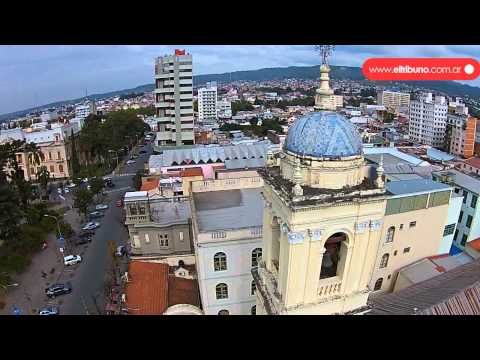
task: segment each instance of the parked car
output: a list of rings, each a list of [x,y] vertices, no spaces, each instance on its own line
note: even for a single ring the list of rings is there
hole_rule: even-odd
[[[64,265],[66,266],[75,265],[81,262],[82,260],[81,256],[79,255],[69,255],[65,257],[64,258]]]
[[[93,230],[99,227],[100,225],[100,223],[96,222],[90,222],[86,224],[82,227],[82,230]]]
[[[59,308],[56,306],[50,306],[45,308],[44,308],[40,310],[38,314],[41,315],[59,315],[60,313]]]
[[[93,240],[93,236],[87,235],[89,236],[86,236],[80,237],[75,240],[75,245],[79,246],[80,245],[88,244],[89,243]]]
[[[65,294],[68,294],[72,292],[72,287],[70,282],[64,283],[66,284],[60,283],[54,284],[49,287],[45,290],[46,295],[50,298]]]
[[[89,218],[91,219],[100,218],[104,216],[104,213],[101,211],[96,211],[89,213]]]
[[[126,251],[125,246],[118,246],[115,253],[116,256],[121,257],[124,255],[125,255]]]
[[[101,210],[105,210],[109,208],[109,205],[105,204],[98,204],[97,206],[96,204],[95,210],[97,211]]]
[[[148,152],[144,150],[140,150],[139,153],[140,154],[145,154]]]
[[[123,207],[123,200],[120,199],[116,201],[116,206],[119,207]]]
[[[127,165],[134,164],[137,162],[134,160],[128,160],[126,163]]]
[[[76,187],[76,184],[72,182],[72,183],[66,186],[68,188],[72,188]]]
[[[87,237],[92,237],[96,234],[95,233],[94,231],[86,230],[82,230],[79,235],[80,238]]]

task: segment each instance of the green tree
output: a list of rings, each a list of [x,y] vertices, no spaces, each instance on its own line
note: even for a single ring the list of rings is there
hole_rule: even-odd
[[[94,197],[95,196],[99,194],[100,194],[104,187],[104,182],[102,178],[96,177],[91,179],[90,179],[89,183],[90,187],[90,190]]]
[[[78,209],[79,214],[82,214],[85,218],[87,215],[88,211],[88,207],[92,204],[93,198],[93,194],[89,190],[85,188],[80,187],[75,190],[73,195],[74,203],[74,207]]]
[[[48,188],[48,184],[50,180],[50,172],[48,171],[46,166],[41,166],[43,167],[40,167],[37,173],[37,179],[43,192],[43,196],[47,195]]]
[[[71,144],[71,162],[70,160],[71,166],[71,170],[72,172],[71,177],[74,178],[78,177],[78,175],[80,171],[80,164],[78,156],[78,151],[76,141],[76,137],[72,129],[70,138]]]

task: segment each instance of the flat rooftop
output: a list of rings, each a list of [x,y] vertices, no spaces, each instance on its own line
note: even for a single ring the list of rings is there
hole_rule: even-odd
[[[435,172],[432,174],[443,175],[448,175],[452,177],[454,183],[461,187],[466,189],[477,194],[480,194],[480,178],[478,178],[465,174],[454,169],[449,169],[442,171]]]
[[[190,205],[188,201],[175,201],[175,202],[160,200],[162,201],[154,201],[156,200],[150,202],[150,207],[151,217],[154,222],[160,225],[165,225],[177,223],[187,223],[191,215]]]
[[[263,201],[261,195],[262,188],[256,188],[254,189],[245,189],[229,190],[210,192],[194,193],[193,196],[198,226],[200,232],[207,232],[219,230],[231,230],[252,227],[260,227],[263,223]]]
[[[387,190],[391,193],[395,195],[401,195],[423,193],[435,192],[449,190],[452,188],[445,184],[426,179],[422,179],[420,180],[414,180],[396,181],[388,182],[386,185]]]

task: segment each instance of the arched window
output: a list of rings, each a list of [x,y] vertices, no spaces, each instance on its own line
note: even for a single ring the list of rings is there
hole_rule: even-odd
[[[395,230],[395,228],[396,227],[392,226],[388,229],[386,239],[386,243],[393,242],[394,238]]]
[[[258,266],[258,262],[260,259],[262,255],[262,249],[260,248],[255,248],[252,252],[252,267],[256,267]]]
[[[221,283],[216,286],[216,299],[227,299],[228,297],[228,288],[227,284],[223,283]]]
[[[383,280],[383,278],[379,278],[379,280],[378,278],[374,286],[374,291],[380,290],[382,286]]]
[[[251,295],[255,295],[256,291],[256,285],[254,280],[252,280],[251,285]]]
[[[251,311],[251,315],[256,315],[256,305],[254,305],[253,307],[252,305]]]
[[[225,253],[221,252],[214,254],[214,271],[222,271],[227,270],[227,258]]]
[[[389,254],[387,253],[383,255],[381,260],[380,267],[380,268],[384,268],[387,267],[389,258]]]
[[[220,310],[218,313],[218,315],[229,315],[229,311],[227,310]]]

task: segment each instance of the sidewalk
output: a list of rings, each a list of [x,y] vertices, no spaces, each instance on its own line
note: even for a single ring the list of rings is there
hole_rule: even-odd
[[[33,256],[31,264],[25,272],[12,278],[12,283],[18,283],[19,287],[10,287],[4,299],[5,303],[5,307],[0,310],[0,315],[5,315],[12,314],[12,307],[15,306],[20,309],[22,315],[27,315],[36,314],[38,310],[46,306],[56,304],[61,305],[63,299],[49,299],[45,294],[45,289],[52,284],[58,281],[64,271],[63,256],[59,251],[55,233],[50,233],[47,239],[48,247]],[[78,229],[80,224],[80,220],[75,210],[70,210],[65,214],[64,219],[71,224],[74,229]],[[42,278],[42,271],[48,274],[46,278]],[[70,201],[66,204],[62,204],[62,206],[69,205]]]

